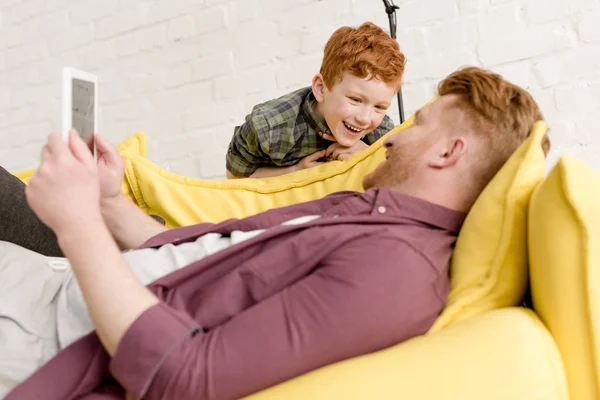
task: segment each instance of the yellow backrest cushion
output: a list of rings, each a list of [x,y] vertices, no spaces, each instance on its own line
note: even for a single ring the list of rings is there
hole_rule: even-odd
[[[451,263],[451,289],[446,307],[434,325],[432,331],[438,330],[458,321],[492,309],[515,305],[521,301],[527,286],[527,245],[526,232],[527,209],[531,194],[544,176],[545,168],[545,156],[541,147],[541,141],[547,131],[547,125],[542,121],[538,121],[534,127],[529,137],[509,159],[483,191],[468,214],[457,240]]]
[[[362,184],[363,177],[376,168],[385,157],[384,140],[388,136],[404,130],[412,125],[412,117],[401,125],[395,128],[367,149],[352,156],[343,162],[337,161],[327,163],[320,166],[277,177],[258,179],[206,180],[181,176],[165,170],[144,157],[139,156],[126,159],[126,179],[133,192],[136,202],[146,213],[159,215],[165,219],[167,226],[172,227],[184,226],[204,222],[218,222],[231,218],[242,218],[271,209],[317,199],[332,193],[346,190],[363,191]]]
[[[596,400],[600,398],[600,176],[578,160],[565,155],[559,161],[547,178],[534,193],[530,206],[529,225],[529,239],[531,286],[534,308],[551,332],[563,357],[572,398],[579,400]]]
[[[136,156],[147,157],[147,136],[142,132],[137,132],[129,137],[118,146],[117,149],[122,157],[126,160]],[[12,174],[18,178],[26,184],[27,184],[37,169],[30,169],[16,172]],[[123,193],[132,200],[135,201],[135,199],[127,181],[125,179],[122,186]]]

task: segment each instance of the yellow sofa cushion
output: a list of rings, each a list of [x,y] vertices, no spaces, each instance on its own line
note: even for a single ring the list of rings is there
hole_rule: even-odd
[[[250,396],[245,400],[371,400],[405,399],[418,400],[530,400],[534,399],[555,400],[565,400],[569,399],[563,366],[557,349],[550,334],[533,312],[520,308],[506,308],[489,312],[461,322],[434,334],[415,338],[387,349],[322,368]]]
[[[579,400],[600,400],[600,176],[578,160],[566,155],[560,160],[534,194],[531,201],[529,218],[530,268],[532,297],[535,309],[552,333],[563,357],[572,398]]]
[[[308,169],[277,177],[257,179],[213,180],[186,177],[167,171],[144,157],[138,156],[126,160],[126,179],[133,192],[136,202],[146,213],[159,215],[164,218],[168,227],[184,226],[205,222],[218,222],[231,218],[242,218],[271,209],[321,198],[329,194],[345,190],[363,191],[362,178],[376,168],[385,158],[384,140],[388,136],[404,130],[412,125],[412,116],[401,125],[395,128],[367,149],[352,156],[343,162],[339,161],[330,162],[314,168]]]
[[[142,132],[137,132],[129,137],[118,146],[117,149],[122,157],[126,160],[136,156],[147,157],[147,136]],[[16,172],[12,174],[18,178],[26,184],[28,184],[36,169],[30,169]],[[135,199],[128,183],[125,179],[122,186],[122,190],[125,195],[135,202]]]
[[[545,156],[541,147],[541,142],[547,131],[547,125],[540,120],[534,127],[529,137],[509,159],[483,191],[468,214],[458,237],[451,263],[451,289],[447,305],[431,330],[435,331],[458,321],[489,310],[518,304],[523,297],[527,286],[527,234],[526,225],[528,204],[533,191],[545,175]]]

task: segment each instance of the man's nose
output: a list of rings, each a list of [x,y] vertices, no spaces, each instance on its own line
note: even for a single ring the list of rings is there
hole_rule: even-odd
[[[393,147],[400,136],[398,135],[407,133],[405,132],[398,132],[391,135],[386,138],[383,144],[383,146],[387,149],[389,149]]]

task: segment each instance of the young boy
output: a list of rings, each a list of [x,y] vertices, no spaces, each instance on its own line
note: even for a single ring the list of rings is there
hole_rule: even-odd
[[[236,128],[226,156],[227,178],[251,177],[256,178],[281,175],[321,164],[326,160],[342,160],[372,144],[394,127],[393,121],[385,114],[393,98],[399,90],[405,64],[405,58],[398,45],[387,33],[373,23],[367,22],[358,28],[342,27],[335,31],[326,44],[320,72],[314,76],[311,86],[255,106],[242,125]]]

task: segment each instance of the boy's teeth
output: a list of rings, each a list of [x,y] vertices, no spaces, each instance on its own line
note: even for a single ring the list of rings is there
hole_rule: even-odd
[[[361,130],[355,128],[344,122],[344,125],[349,129],[356,132],[360,132]]]

